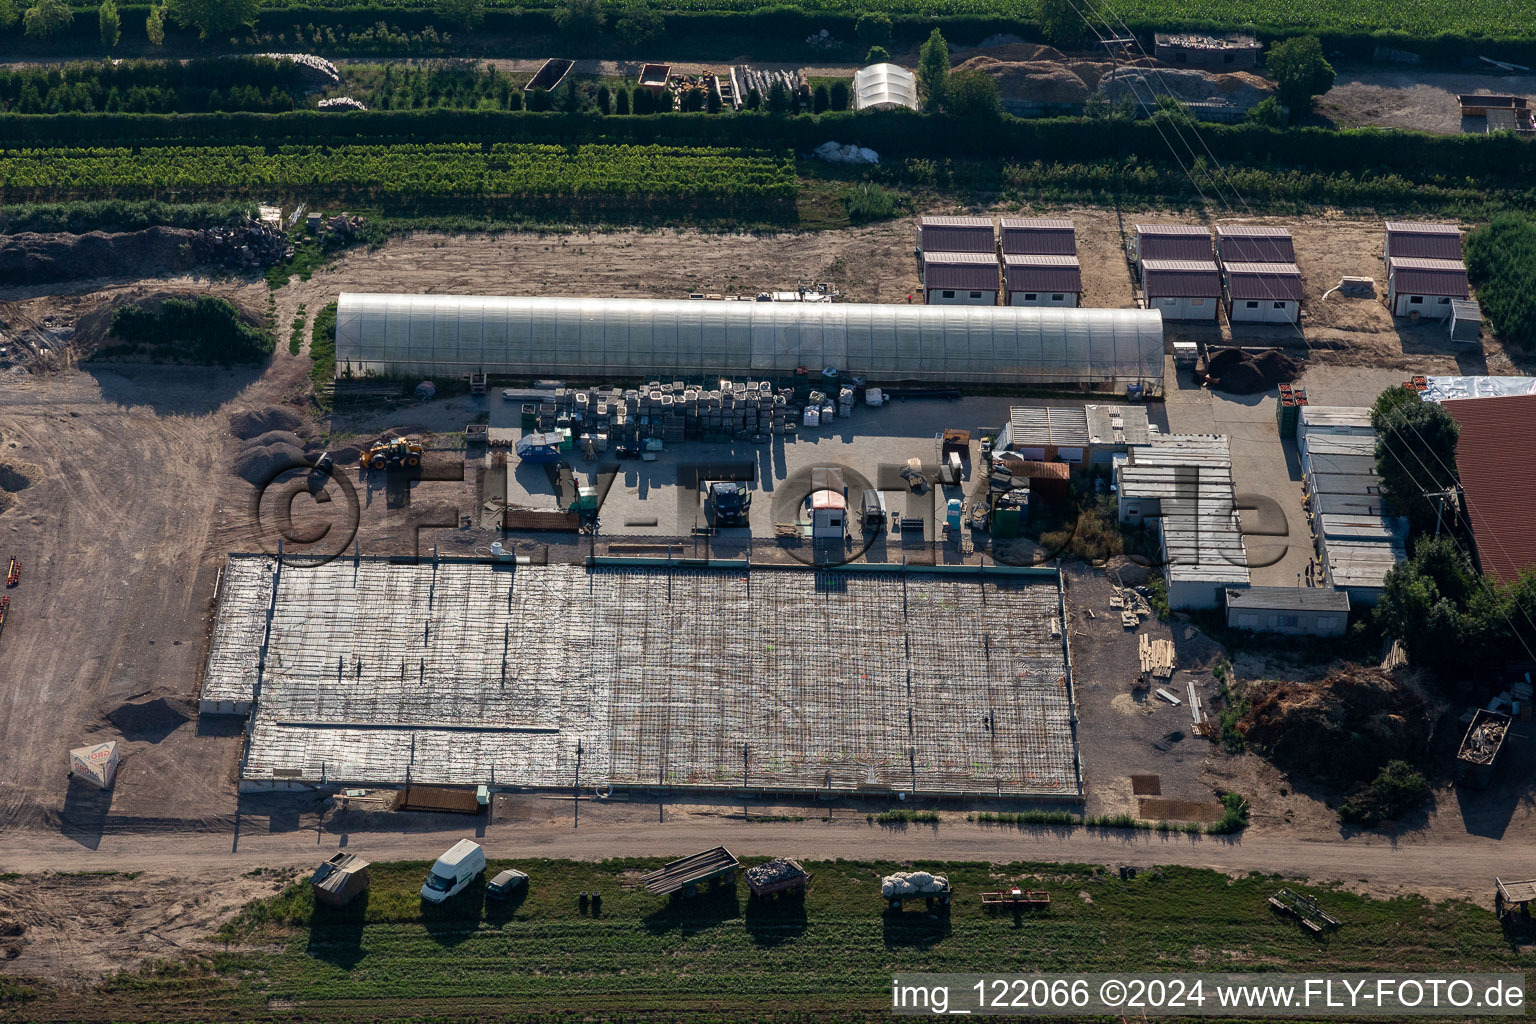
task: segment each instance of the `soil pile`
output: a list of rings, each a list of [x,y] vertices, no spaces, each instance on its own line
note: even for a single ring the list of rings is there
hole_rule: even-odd
[[[269,445],[254,445],[243,450],[236,458],[233,465],[234,472],[244,480],[259,487],[269,484],[286,471],[308,467],[303,449],[296,443],[277,443]]]
[[[1244,72],[1215,73],[1192,69],[1121,67],[1104,76],[1098,86],[1112,105],[1127,97],[1135,102],[1152,104],[1152,97],[1170,95],[1180,103],[1221,104],[1247,110],[1275,93],[1275,85],[1256,75]]]
[[[1065,64],[1044,60],[1006,61],[987,56],[975,56],[958,65],[955,71],[977,71],[995,79],[1005,109],[1018,104],[1048,104],[1083,105],[1091,89],[1081,77]]]
[[[1210,357],[1207,370],[1207,380],[1212,387],[1233,394],[1253,394],[1269,390],[1281,383],[1293,381],[1304,368],[1300,362],[1277,350],[1269,350],[1257,356],[1238,349],[1224,349]]]
[[[24,463],[0,463],[0,512],[4,512],[16,504],[15,495],[31,486],[42,475],[37,467]]]
[[[180,700],[161,696],[147,699],[130,701],[121,704],[104,716],[123,736],[125,740],[157,743],[191,719],[190,709]]]
[[[242,439],[254,439],[273,431],[296,431],[302,424],[301,416],[291,410],[278,406],[268,406],[260,409],[237,413],[231,417],[230,428],[235,437]]]
[[[199,233],[190,229],[152,227],[141,231],[114,233],[95,231],[86,234],[46,233],[21,233],[0,238],[0,278],[14,284],[40,284],[84,278],[111,276],[130,272],[131,276],[142,277],[188,269],[199,261],[192,245]]]
[[[1266,681],[1255,684],[1247,694],[1249,708],[1237,724],[1249,744],[1282,768],[1315,777],[1343,781],[1368,781],[1388,759],[1403,757],[1411,758],[1427,749],[1437,711],[1401,674],[1347,664],[1317,683]]]

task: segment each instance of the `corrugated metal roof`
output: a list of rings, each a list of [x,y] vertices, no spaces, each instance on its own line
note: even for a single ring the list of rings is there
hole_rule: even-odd
[[[1144,290],[1149,299],[1168,297],[1221,298],[1222,294],[1221,278],[1214,260],[1184,259],[1143,259],[1141,263]]]
[[[1144,405],[1087,405],[1085,409],[1090,444],[1097,446],[1145,445],[1151,442],[1151,431],[1147,410]]]
[[[1385,223],[1386,235],[1384,246],[1384,255],[1391,257],[1446,259],[1458,260],[1462,258],[1462,244],[1460,230],[1455,224],[1420,222],[1399,222],[1389,221]]]
[[[1210,231],[1203,226],[1168,224],[1136,224],[1138,260],[1208,260],[1213,258],[1212,241]]]
[[[1316,516],[1317,529],[1326,540],[1337,539],[1390,543],[1401,535],[1397,519],[1370,516],[1332,515]]]
[[[1001,222],[1001,234],[1002,250],[1004,254],[1060,255],[1076,255],[1075,225],[1070,219],[1052,218],[1003,218]]]
[[[1326,543],[1324,557],[1327,568],[1327,578],[1335,587],[1378,588],[1383,586],[1386,575],[1396,563],[1407,559],[1406,549],[1401,541],[1382,543],[1363,541],[1331,540]]]
[[[1314,473],[1345,473],[1377,475],[1377,467],[1374,458],[1369,456],[1334,455],[1313,453],[1305,461],[1305,470]]]
[[[1015,406],[1010,409],[1009,447],[1040,447],[1049,445],[1074,447],[1087,445],[1089,440],[1086,413],[1081,406],[1055,406],[1051,407]]]
[[[1329,612],[1336,611],[1349,612],[1348,594],[1331,588],[1315,587],[1282,587],[1262,586],[1242,589],[1228,589],[1226,593],[1228,607],[1282,611],[1312,611]]]
[[[1379,517],[1385,515],[1386,507],[1384,501],[1377,495],[1347,494],[1313,494],[1310,505],[1316,515],[1339,515]]]
[[[1283,228],[1254,225],[1228,225],[1216,227],[1218,251],[1222,260],[1229,263],[1295,263],[1295,249],[1290,231]]]
[[[1483,319],[1480,306],[1477,302],[1466,299],[1453,299],[1451,304],[1454,318],[1461,321],[1482,323]]]
[[[1315,406],[1308,405],[1301,408],[1299,415],[1299,424],[1306,433],[1342,433],[1374,436],[1371,418],[1371,411],[1368,407]]]
[[[1250,578],[1246,551],[1238,521],[1228,438],[1214,435],[1161,435],[1149,444],[1131,448],[1117,472],[1121,498],[1156,498],[1159,503],[1159,525],[1168,581],[1247,585]]]
[[[1008,254],[1003,256],[1005,285],[1009,291],[1067,293],[1082,293],[1081,271],[1078,258],[1074,255],[1022,255]]]
[[[1536,396],[1518,396],[1449,400],[1441,404],[1460,425],[1456,462],[1465,497],[1477,552],[1483,569],[1504,584],[1515,583],[1520,571],[1536,564],[1536,456]]]
[[[1463,262],[1457,259],[1415,258],[1394,255],[1388,262],[1389,273],[1399,294],[1409,294],[1466,298],[1469,294],[1466,268]]]
[[[999,290],[999,269],[996,255],[989,252],[924,252],[923,281],[926,289],[982,290],[995,292]]]
[[[1295,264],[1279,262],[1272,263],[1258,262],[1228,262],[1223,265],[1226,274],[1229,297],[1236,300],[1262,299],[1300,302],[1303,297],[1303,285],[1299,269]]]
[[[1309,458],[1321,455],[1339,455],[1375,457],[1376,440],[1374,436],[1337,435],[1332,434],[1314,434],[1304,438],[1304,449]]]
[[[934,216],[921,218],[919,247],[926,252],[943,252],[996,253],[996,242],[992,218],[969,216]]]
[[[1357,495],[1380,496],[1380,478],[1372,474],[1336,473],[1315,473],[1308,476],[1307,485],[1310,492],[1325,495]]]

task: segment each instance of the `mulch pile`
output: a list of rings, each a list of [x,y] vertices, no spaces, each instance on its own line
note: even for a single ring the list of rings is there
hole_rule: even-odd
[[[1249,709],[1237,725],[1250,745],[1281,767],[1312,777],[1362,781],[1371,778],[1385,761],[1394,758],[1411,758],[1427,749],[1437,712],[1422,695],[1397,674],[1370,667],[1343,665],[1320,682],[1260,681],[1248,692]]]
[[[1232,394],[1254,394],[1266,391],[1296,379],[1304,368],[1302,363],[1278,350],[1265,351],[1257,356],[1239,349],[1224,349],[1210,357],[1207,370],[1207,379],[1211,387]]]

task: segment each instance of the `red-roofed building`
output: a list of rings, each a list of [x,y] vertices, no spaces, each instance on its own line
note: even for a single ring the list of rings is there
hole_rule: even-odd
[[[1527,463],[1536,447],[1536,394],[1445,401],[1441,405],[1460,425],[1456,461],[1479,568],[1501,584],[1512,584],[1523,570],[1536,566],[1536,474]]]

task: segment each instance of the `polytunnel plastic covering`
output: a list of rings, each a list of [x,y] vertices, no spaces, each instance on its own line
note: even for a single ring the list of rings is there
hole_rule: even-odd
[[[1160,383],[1163,372],[1162,316],[1156,310],[892,305],[825,303],[360,294],[340,295],[336,331],[337,376],[433,376],[481,371],[501,375],[593,378],[792,374],[797,368],[833,368],[879,381],[1021,384],[1077,383],[1121,385],[1132,382]]]

